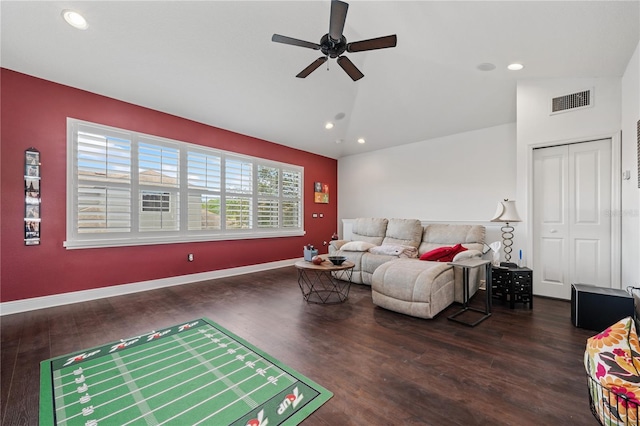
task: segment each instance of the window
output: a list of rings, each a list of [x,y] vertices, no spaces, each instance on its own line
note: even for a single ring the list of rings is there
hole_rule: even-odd
[[[247,238],[258,238],[303,235],[303,167],[296,166],[137,133],[68,118],[68,157],[67,248],[114,246]]]

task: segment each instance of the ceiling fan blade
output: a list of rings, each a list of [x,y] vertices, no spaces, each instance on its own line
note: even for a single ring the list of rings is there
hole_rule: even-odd
[[[347,44],[346,49],[347,52],[357,52],[364,51],[387,48],[395,47],[397,44],[397,35],[392,35],[381,37],[360,41],[349,43]]]
[[[342,37],[344,27],[348,8],[349,5],[347,3],[337,0],[332,0],[331,5],[331,10],[329,28],[329,37],[334,41],[339,41]]]
[[[273,34],[272,39],[273,42],[276,42],[291,45],[302,47],[309,48],[316,50],[320,50],[321,46],[319,44],[301,40],[277,34]]]
[[[298,74],[297,73],[296,77],[301,78],[306,78],[309,74],[315,70],[328,60],[327,59],[327,58],[328,57],[324,56],[317,59]]]
[[[354,82],[360,79],[365,76],[346,56],[341,56],[337,58],[337,62],[341,67],[352,79]]]

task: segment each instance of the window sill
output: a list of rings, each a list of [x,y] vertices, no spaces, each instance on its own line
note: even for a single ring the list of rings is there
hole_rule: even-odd
[[[247,240],[269,238],[296,237],[305,235],[305,230],[293,230],[295,231],[278,232],[250,233],[241,231],[237,232],[228,232],[224,234],[210,235],[193,235],[187,236],[165,237],[135,238],[137,239],[123,238],[99,239],[73,240],[67,240],[62,244],[67,250],[80,249],[118,247],[171,244],[215,241],[238,240]]]

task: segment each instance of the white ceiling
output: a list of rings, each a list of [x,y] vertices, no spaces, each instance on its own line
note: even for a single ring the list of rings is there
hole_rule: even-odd
[[[317,43],[328,30],[330,1],[13,1],[1,0],[1,67],[32,75],[215,126],[334,158],[516,121],[516,80],[574,77],[621,77],[640,38],[639,1],[350,1],[344,33],[349,42],[397,33],[397,48],[346,54],[366,76],[354,83],[332,59],[303,80],[294,76],[321,55],[318,51],[271,42],[274,33]],[[90,24],[84,32],[70,27],[61,19],[61,11],[67,8],[82,12]],[[525,69],[516,73],[505,69],[510,62],[523,62]],[[477,65],[488,62],[497,65],[494,71],[479,71]],[[325,121],[336,121],[332,131],[324,128]],[[355,142],[360,136],[366,138],[364,146]],[[344,119],[334,120],[338,113],[345,113]]]

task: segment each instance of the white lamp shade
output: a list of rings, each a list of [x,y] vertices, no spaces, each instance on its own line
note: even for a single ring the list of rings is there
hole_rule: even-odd
[[[494,222],[520,222],[522,221],[518,214],[514,200],[508,200],[506,199],[498,203],[497,209],[495,214],[491,221]]]

